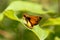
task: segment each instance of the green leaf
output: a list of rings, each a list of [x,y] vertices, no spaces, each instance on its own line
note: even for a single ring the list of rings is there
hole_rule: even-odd
[[[4,16],[3,13],[0,13],[0,21],[2,21]]]
[[[24,30],[24,35],[23,36],[24,38],[22,39],[27,40],[34,40],[32,39],[37,40],[43,40],[48,36],[50,32],[48,30],[46,31],[42,29],[37,25],[36,26],[35,25],[33,29],[29,29],[29,28]]]
[[[35,33],[28,29],[25,29],[24,31],[23,40],[40,40],[36,35]]]
[[[18,19],[15,12],[13,10],[10,10],[2,12],[9,18],[13,20],[17,20],[18,22]]]
[[[34,27],[32,30],[38,37],[40,40],[44,40],[49,34],[50,33],[47,29],[47,31],[42,29],[37,25],[35,26]]]
[[[9,10],[18,11],[27,11],[31,12],[35,14],[35,13],[40,14],[45,14],[49,12],[49,13],[53,13],[55,11],[47,10],[49,11],[45,11],[44,12],[43,7],[42,5],[30,2],[22,1],[15,1],[11,3],[7,8],[6,10],[5,8],[5,11]]]
[[[50,18],[46,21],[47,22],[42,25],[42,26],[53,25],[60,25],[60,17],[58,18]]]

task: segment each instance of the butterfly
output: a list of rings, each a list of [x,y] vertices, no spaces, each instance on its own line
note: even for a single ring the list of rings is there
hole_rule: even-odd
[[[37,16],[27,15],[29,14],[25,14],[23,15],[26,22],[26,24],[29,28],[33,28],[33,26],[38,24],[42,17]]]

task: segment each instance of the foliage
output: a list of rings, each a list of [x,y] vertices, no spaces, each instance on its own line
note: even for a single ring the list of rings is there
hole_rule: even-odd
[[[57,28],[60,28],[60,16],[58,16],[58,13],[56,12],[56,10],[52,9],[44,10],[43,7],[41,4],[33,3],[32,2],[27,2],[27,1],[14,1],[14,2],[10,3],[10,5],[4,11],[0,13],[0,33],[2,35],[2,38],[0,38],[1,40],[59,40],[60,38],[57,38],[60,37],[60,35],[59,34],[60,32],[59,32],[60,29],[57,29]],[[40,21],[38,25],[33,26],[33,28],[31,29],[27,27],[24,23],[25,22],[23,18],[23,12],[28,12],[29,15],[37,15],[37,16],[42,16],[42,20]],[[54,15],[53,17],[52,15]],[[55,15],[57,16],[55,17]],[[58,37],[56,37],[57,35]],[[57,34],[58,31],[58,34]],[[58,26],[56,27],[56,26]],[[53,8],[53,7],[52,7]],[[57,14],[57,15],[56,14]]]

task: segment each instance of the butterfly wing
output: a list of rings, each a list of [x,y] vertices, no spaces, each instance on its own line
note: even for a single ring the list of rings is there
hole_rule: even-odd
[[[30,16],[26,14],[25,13],[24,17],[27,23],[26,24],[29,28],[33,28],[33,26],[38,24],[41,18],[42,17],[36,16]]]

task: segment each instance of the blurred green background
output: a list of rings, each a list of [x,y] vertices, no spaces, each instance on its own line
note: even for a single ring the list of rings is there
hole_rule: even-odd
[[[59,11],[60,9],[59,9],[60,7],[58,7],[58,0],[0,0],[0,40],[60,40],[60,11]],[[9,8],[8,7],[10,7],[9,5],[11,4],[12,2],[14,2],[14,1],[23,1],[23,4],[26,1],[27,2],[33,3],[38,5],[42,5],[42,10],[44,11],[41,13],[41,14],[39,14],[40,12],[39,11],[35,14],[34,13],[30,11],[30,12],[28,11],[28,14],[30,14],[30,15],[38,15],[38,16],[42,16],[42,19],[41,22],[39,23],[39,27],[38,26],[35,27],[36,28],[30,29],[25,27],[24,23],[23,23],[24,22],[22,17],[23,11],[22,12],[20,10],[17,11],[16,10],[14,11],[14,10],[8,10]],[[48,13],[42,14],[43,12],[50,11],[51,10],[52,12],[47,12]],[[17,20],[17,18],[15,18],[14,13],[15,13],[15,15],[18,17],[19,20]],[[5,11],[7,7],[8,8],[7,11]],[[27,6],[27,4],[25,4]],[[21,20],[20,22],[19,20]],[[11,13],[9,14],[9,13]],[[42,31],[44,31],[42,32]],[[14,4],[15,5],[15,4]],[[19,6],[20,7],[20,6]],[[28,7],[29,8],[29,7]],[[27,9],[28,10],[28,9]],[[39,9],[38,9],[39,10]],[[32,10],[33,11],[33,10]],[[35,11],[34,12],[35,12]],[[47,32],[46,32],[47,31]],[[46,33],[45,32],[46,32]]]

